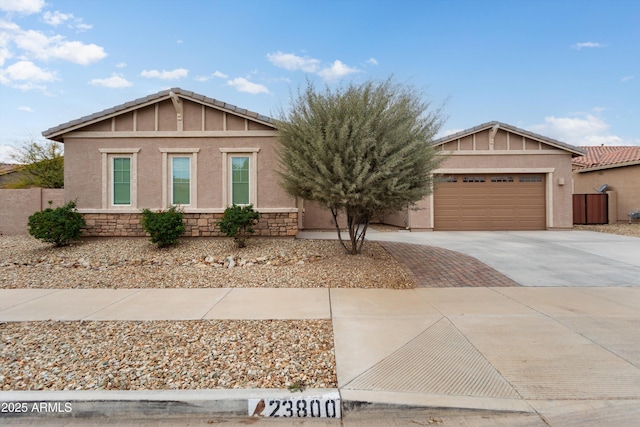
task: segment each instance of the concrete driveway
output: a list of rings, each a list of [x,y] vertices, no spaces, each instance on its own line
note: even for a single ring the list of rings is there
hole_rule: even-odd
[[[640,238],[577,230],[561,231],[514,231],[492,232],[381,232],[367,231],[367,239],[372,240],[399,242],[434,246],[456,251],[472,256],[492,267],[523,286],[640,286]]]

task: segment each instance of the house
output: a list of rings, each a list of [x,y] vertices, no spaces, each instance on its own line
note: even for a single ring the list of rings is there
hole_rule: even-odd
[[[433,194],[418,202],[415,208],[382,217],[382,222],[415,231],[426,230],[531,230],[571,229],[572,225],[572,158],[584,154],[583,149],[500,122],[493,121],[432,141],[438,152],[447,157],[438,170]],[[317,206],[304,201],[304,227],[332,228],[331,215]]]
[[[43,136],[65,144],[65,199],[75,200],[87,223],[86,234],[97,236],[144,236],[139,221],[141,208],[162,209],[173,204],[184,208],[188,236],[215,236],[220,234],[215,224],[227,206],[252,204],[261,215],[256,234],[266,236],[295,236],[299,229],[334,229],[333,218],[328,210],[312,202],[292,198],[280,188],[276,150],[278,145],[275,124],[270,118],[195,93],[174,88],[59,125],[43,132]],[[433,141],[437,150],[446,157],[439,171],[434,194],[417,203],[417,208],[387,215],[380,221],[412,230],[499,230],[568,229],[572,227],[572,181],[571,158],[585,154],[582,149],[501,122],[491,122]]]
[[[11,188],[19,182],[22,176],[21,169],[21,165],[15,164],[0,163],[0,188]]]
[[[596,193],[601,189],[609,194],[609,222],[616,222],[629,221],[629,213],[640,210],[640,146],[591,146],[582,148],[586,151],[585,155],[573,159],[574,171],[574,194],[591,194]]]
[[[270,118],[185,90],[173,88],[53,127],[41,133],[47,138],[65,144],[65,200],[76,200],[79,212],[84,214],[87,225],[85,236],[145,236],[139,222],[142,208],[157,210],[176,204],[185,210],[186,236],[215,236],[220,234],[215,224],[227,206],[252,204],[261,216],[255,234],[265,236],[293,236],[300,227],[297,202],[280,188],[276,155],[276,130]]]

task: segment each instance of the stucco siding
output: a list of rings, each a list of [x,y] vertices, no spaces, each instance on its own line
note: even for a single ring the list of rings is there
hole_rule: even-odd
[[[615,192],[615,196],[617,200],[616,208],[617,214],[616,221],[621,222],[628,221],[628,215],[630,211],[640,209],[640,165],[631,165],[633,166],[620,167],[586,172],[574,173],[574,194],[589,194],[596,193],[596,189],[600,188],[604,184],[608,185],[607,191]]]

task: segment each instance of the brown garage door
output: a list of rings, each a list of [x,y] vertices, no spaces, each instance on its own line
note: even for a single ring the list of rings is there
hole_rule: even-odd
[[[479,174],[477,175],[447,175],[438,178],[434,195],[434,217],[436,230],[534,230],[546,228],[545,192],[545,174]]]

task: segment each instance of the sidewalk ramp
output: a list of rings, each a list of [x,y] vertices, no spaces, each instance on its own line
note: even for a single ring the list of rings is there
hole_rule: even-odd
[[[520,399],[520,397],[506,380],[448,319],[443,318],[402,347],[354,379],[343,388],[354,390],[386,391],[425,394],[466,396],[508,399]]]

